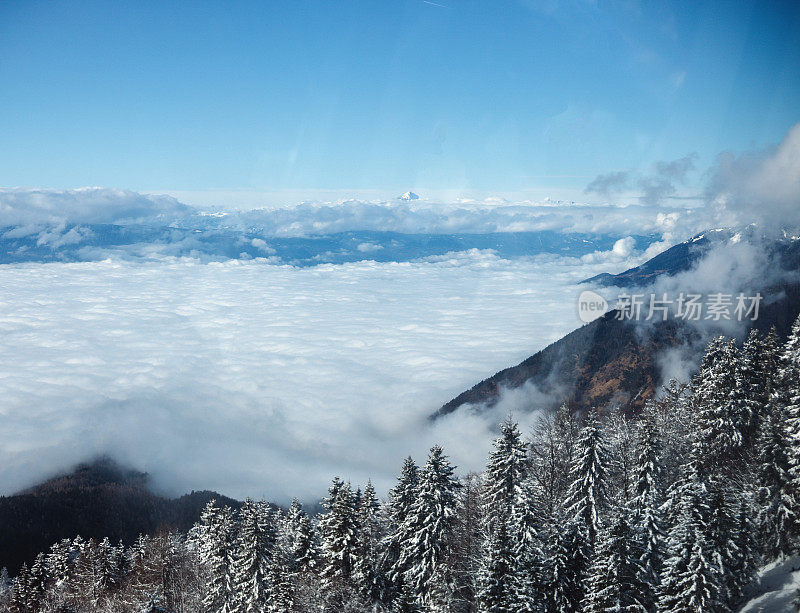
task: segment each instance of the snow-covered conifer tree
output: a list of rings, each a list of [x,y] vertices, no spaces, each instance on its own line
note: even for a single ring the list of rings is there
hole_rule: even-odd
[[[695,396],[697,439],[699,446],[698,458],[705,470],[716,470],[728,465],[739,457],[744,440],[742,431],[746,424],[747,416],[742,414],[743,404],[741,398],[742,392],[737,385],[737,369],[738,353],[734,341],[718,337],[709,343],[703,358],[700,369],[693,382]]]
[[[15,613],[29,613],[33,604],[33,600],[30,592],[29,575],[27,564],[23,564],[13,582],[11,600],[12,611]]]
[[[38,604],[43,597],[48,586],[49,577],[48,577],[46,560],[44,553],[39,552],[36,557],[30,568],[29,579],[29,588],[31,601]]]
[[[771,402],[762,422],[758,445],[757,465],[757,481],[760,487],[757,498],[759,503],[757,524],[761,550],[764,555],[771,557],[792,555],[794,548],[794,542],[797,537],[797,504],[795,500],[795,491],[790,474],[791,449],[787,428],[786,407],[780,402]]]
[[[660,574],[663,564],[665,537],[661,510],[662,500],[660,481],[660,463],[661,443],[652,412],[646,409],[641,424],[637,459],[634,475],[634,494],[632,521],[636,537],[639,543],[641,555],[642,579],[649,588],[643,602],[649,611],[655,609],[655,590],[660,581]]]
[[[498,521],[490,532],[485,546],[479,582],[480,587],[478,597],[481,607],[481,611],[488,613],[510,613],[517,610],[515,606],[517,581],[520,570],[517,566],[514,556],[514,548],[511,535],[509,533],[510,526],[508,521]]]
[[[492,599],[497,602],[507,602],[509,606],[521,611],[530,610],[538,597],[537,588],[539,581],[539,562],[538,533],[534,516],[526,446],[521,437],[517,424],[510,419],[500,424],[501,436],[494,441],[494,449],[490,455],[485,477],[486,488],[485,521],[487,555],[484,559],[485,565],[481,576],[485,579],[481,592],[484,603]],[[508,577],[498,578],[498,568],[505,566]],[[483,605],[488,610],[499,609],[506,605]],[[500,588],[509,590],[507,594],[499,595]],[[487,596],[487,589],[493,596]]]
[[[234,549],[233,545],[235,534],[232,512],[229,507],[218,508],[213,499],[205,507],[201,516],[198,533],[198,551],[200,560],[206,570],[206,581],[204,587],[202,601],[204,606],[209,613],[228,613],[234,611],[236,606],[233,576],[233,559]]]
[[[572,483],[566,502],[567,512],[571,518],[585,526],[590,545],[594,545],[602,523],[602,516],[608,506],[606,476],[609,459],[601,428],[595,415],[590,413],[580,435],[577,454],[571,471]]]
[[[786,420],[786,426],[788,441],[790,488],[791,492],[786,500],[786,504],[791,504],[795,523],[800,515],[800,315],[793,326],[790,334],[783,348],[780,361],[780,372],[773,397],[775,404],[783,407],[783,415]],[[797,528],[791,531],[793,535],[797,535]]]
[[[356,583],[363,594],[368,599],[377,599],[382,592],[382,583],[380,563],[381,554],[380,547],[384,531],[380,503],[370,480],[363,491],[358,509],[358,552],[354,577]]]
[[[268,606],[257,610],[261,611],[267,611],[270,613],[285,613],[291,611],[294,601],[294,590],[292,584],[288,565],[279,551],[275,550],[269,564],[268,573],[268,580],[270,587],[270,594]]]
[[[332,590],[341,582],[349,579],[355,568],[358,549],[358,520],[355,505],[355,498],[349,484],[336,477],[329,489],[329,495],[323,502],[326,512],[319,521],[319,528],[322,544],[323,580],[325,585]]]
[[[404,583],[403,578],[406,569],[400,565],[400,555],[405,544],[414,537],[406,521],[417,498],[419,483],[419,468],[410,456],[405,459],[395,487],[390,490],[388,507],[389,521],[389,534],[386,539],[383,567],[383,574],[388,582],[385,591],[382,595],[382,600],[391,601]],[[405,590],[407,594],[410,588],[406,585]]]
[[[641,551],[633,529],[625,519],[626,509],[619,513],[610,528],[601,532],[596,554],[587,583],[587,594],[584,600],[584,610],[588,613],[624,612],[629,613],[646,613],[651,610],[649,604],[652,600],[653,586],[649,585],[643,580],[644,570],[641,564]]]
[[[257,503],[248,498],[239,510],[238,519],[238,530],[233,547],[233,553],[231,569],[233,586],[238,613],[255,613],[264,609],[269,599],[270,588],[268,575],[270,561],[275,543],[274,531],[269,518],[263,517],[264,511]]]
[[[580,611],[585,593],[587,572],[590,559],[590,548],[585,526],[578,522],[568,522],[555,532],[546,566],[547,576],[547,585],[545,605],[547,613],[564,613]]]
[[[669,534],[668,547],[669,555],[662,574],[658,611],[666,613],[684,613],[688,611],[721,612],[727,610],[721,598],[722,592],[718,568],[712,558],[714,554],[706,537],[710,510],[705,502],[709,495],[705,484],[700,475],[696,460],[688,466],[685,482],[675,495],[680,495],[680,513]]]
[[[316,535],[308,515],[303,509],[300,503],[295,498],[289,509],[287,519],[290,531],[290,556],[289,565],[291,572],[306,572],[315,568],[317,564],[317,550]]]
[[[403,543],[397,567],[406,569],[403,580],[417,596],[421,604],[431,606],[435,591],[441,599],[448,580],[445,567],[450,550],[450,540],[455,522],[456,494],[459,484],[453,475],[454,468],[439,445],[432,447],[426,464],[419,477],[418,496],[404,522],[403,532],[412,537]]]

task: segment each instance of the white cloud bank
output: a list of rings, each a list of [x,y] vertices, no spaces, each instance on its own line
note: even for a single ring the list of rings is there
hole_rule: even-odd
[[[408,263],[327,265],[304,269],[237,261],[204,265],[190,260],[136,264],[121,262],[0,266],[0,336],[0,446],[5,451],[0,473],[3,495],[103,451],[150,473],[171,492],[210,487],[235,496],[253,495],[283,500],[292,495],[319,496],[334,473],[361,482],[371,476],[384,491],[408,452],[421,459],[430,443],[441,441],[464,471],[483,465],[495,418],[462,415],[430,425],[425,418],[441,404],[485,376],[522,359],[577,326],[577,315],[563,309],[578,295],[571,283],[599,269],[573,260],[502,260],[487,252],[475,251]]]
[[[710,202],[720,208],[722,213],[732,213],[737,223],[749,223],[757,220],[771,226],[796,228],[800,227],[800,123],[792,127],[780,143],[775,147],[738,154],[727,152],[720,154],[711,172],[706,195]]]
[[[185,216],[191,212],[191,208],[170,196],[146,195],[128,190],[101,188],[86,188],[71,190],[0,188],[0,226],[17,226],[70,223],[75,224],[108,223],[126,223],[159,221],[168,223],[173,219]]]
[[[202,212],[169,196],[148,195],[129,191],[103,188],[86,188],[78,190],[60,190],[0,188],[0,228],[15,228],[4,233],[7,237],[31,235],[52,227],[64,229],[65,225],[111,223],[124,225],[132,223],[159,226],[178,224],[184,227],[214,228],[225,227],[258,232],[265,236],[296,237],[351,231],[385,231],[414,234],[423,233],[440,234],[544,231],[617,234],[623,236],[634,234],[665,234],[665,239],[685,238],[708,227],[710,219],[702,209],[640,205],[618,206],[566,203],[496,202],[491,198],[479,201],[380,201],[347,200],[323,202],[304,202],[282,206],[239,211]]]

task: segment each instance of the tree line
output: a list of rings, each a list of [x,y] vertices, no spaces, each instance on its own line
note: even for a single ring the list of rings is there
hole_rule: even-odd
[[[386,501],[381,501],[369,481],[362,490],[334,477],[321,513],[311,518],[296,499],[286,511],[248,499],[238,511],[210,502],[190,532],[142,536],[130,546],[77,538],[56,543],[13,577],[0,576],[0,606],[15,613],[102,611],[239,613],[313,611],[544,613],[577,612],[727,612],[738,607],[760,564],[798,553],[800,533],[800,317],[782,344],[774,331],[764,337],[753,331],[742,344],[719,336],[707,346],[698,373],[688,382],[671,381],[639,415],[629,417],[617,411],[576,415],[565,407],[546,415],[525,436],[510,418],[501,424],[484,472],[458,477],[442,447],[434,446],[423,466],[408,457]]]

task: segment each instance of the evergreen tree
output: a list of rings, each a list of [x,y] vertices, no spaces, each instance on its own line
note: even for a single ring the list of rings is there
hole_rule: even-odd
[[[419,483],[419,470],[413,459],[409,456],[404,461],[397,485],[389,492],[389,510],[391,519],[394,525],[399,527],[404,523],[411,510],[412,505],[416,502]]]
[[[609,456],[609,460],[607,480],[609,487],[608,497],[616,504],[625,506],[629,505],[635,493],[636,449],[636,438],[633,424],[621,409],[614,409],[604,423],[604,429]]]
[[[633,511],[633,519],[634,529],[641,553],[642,581],[648,588],[643,595],[642,603],[649,610],[654,610],[656,605],[656,596],[655,591],[660,582],[660,574],[663,566],[664,540],[663,520],[661,512],[662,498],[660,487],[660,467],[661,445],[659,434],[656,428],[654,416],[650,410],[646,410],[641,424],[639,447],[635,471],[635,493]]]
[[[355,567],[358,550],[358,523],[354,496],[349,483],[345,483],[336,477],[330,486],[328,498],[323,501],[326,512],[319,521],[319,529],[322,541],[323,575],[324,585],[333,590],[336,584],[349,579]]]
[[[369,480],[362,494],[358,510],[358,551],[356,560],[355,577],[356,583],[364,596],[370,600],[378,599],[383,590],[380,563],[380,546],[383,535],[383,530],[381,518],[381,508],[374,487]]]
[[[116,548],[110,544],[109,540],[106,536],[97,546],[98,582],[98,591],[103,592],[114,588],[119,585],[122,578],[118,573],[117,568],[117,561]]]
[[[12,585],[12,581],[9,575],[7,567],[2,567],[0,570],[0,602],[4,602],[10,590]]]
[[[732,604],[737,600],[741,586],[734,573],[737,568],[744,572],[744,553],[740,548],[737,520],[735,513],[738,509],[732,505],[728,498],[730,494],[726,490],[725,483],[716,480],[711,483],[708,501],[708,523],[705,531],[709,553],[709,559],[713,562],[719,581],[719,600],[723,603]],[[749,582],[750,577],[746,575],[742,578],[745,583]]]
[[[385,602],[391,601],[399,592],[404,583],[403,578],[406,568],[400,565],[401,553],[406,544],[415,536],[410,531],[406,521],[417,498],[419,483],[419,468],[410,456],[405,459],[395,487],[390,490],[388,508],[390,527],[390,533],[386,540],[382,564],[383,572],[386,582],[381,598]],[[405,585],[404,590],[409,594],[409,587]]]
[[[486,473],[486,500],[485,507],[487,548],[489,555],[485,558],[484,581],[481,597],[486,610],[502,610],[509,607],[519,611],[532,610],[538,595],[537,591],[539,568],[538,536],[533,512],[531,486],[529,481],[527,451],[516,424],[509,419],[500,424],[501,436],[494,441],[494,449],[490,455]],[[498,568],[505,566],[508,576],[498,580]],[[509,591],[503,595],[498,592],[500,587]]]
[[[773,410],[780,408],[778,415],[785,416],[788,442],[790,489],[789,495],[786,497],[785,504],[792,504],[792,515],[794,519],[790,533],[794,537],[798,533],[797,523],[800,516],[800,315],[795,322],[781,354],[779,376],[773,396],[774,406]]]
[[[268,572],[268,580],[271,588],[270,591],[269,606],[258,610],[261,611],[269,611],[269,613],[286,613],[292,610],[294,602],[294,592],[290,577],[289,568],[282,556],[276,551],[270,562]]]
[[[759,544],[757,536],[756,523],[754,517],[756,513],[752,507],[750,501],[742,497],[738,497],[736,501],[734,533],[732,535],[735,545],[736,555],[730,559],[730,571],[731,575],[728,579],[728,589],[732,599],[731,604],[736,604],[744,594],[748,585],[754,580],[757,569],[762,559],[759,553]]]
[[[772,392],[779,359],[776,333],[774,327],[766,338],[762,338],[755,329],[750,332],[742,347],[736,373],[739,408],[738,412],[742,418],[743,445],[748,449],[756,443]]]
[[[48,576],[52,579],[57,586],[64,587],[69,581],[73,564],[73,553],[72,542],[68,539],[64,539],[52,545],[49,552],[46,557],[46,568]]]
[[[762,424],[760,434],[757,475],[760,488],[758,492],[759,511],[757,524],[762,553],[770,557],[791,555],[794,551],[794,543],[797,538],[797,503],[790,473],[791,445],[787,430],[786,408],[781,402],[772,402]]]
[[[597,548],[597,553],[587,584],[587,593],[584,603],[584,610],[588,613],[622,612],[629,613],[647,613],[650,609],[652,587],[643,580],[644,570],[640,562],[641,554],[633,530],[621,512],[610,529],[603,533]]]
[[[317,567],[317,549],[316,536],[309,517],[298,501],[294,499],[288,511],[288,521],[290,533],[290,558],[289,567],[292,572],[307,572]]]
[[[24,562],[13,582],[11,602],[12,610],[16,613],[28,613],[32,611],[33,605],[33,600],[31,595],[28,568]]]
[[[608,453],[603,438],[601,428],[594,414],[590,414],[581,432],[578,444],[578,454],[574,462],[571,474],[572,484],[566,501],[567,511],[571,518],[585,526],[590,546],[594,546],[602,521],[602,515],[608,506],[606,479],[607,467],[609,463]]]
[[[420,613],[421,610],[418,604],[416,596],[412,591],[405,583],[401,583],[396,595],[392,602],[391,611],[393,613]]]
[[[248,498],[240,509],[238,517],[238,531],[233,547],[231,570],[237,613],[254,613],[263,610],[269,599],[269,565],[275,543],[275,537],[269,516],[269,509],[256,503]]]
[[[418,496],[404,522],[403,532],[412,537],[403,543],[397,567],[406,569],[403,580],[417,596],[421,604],[430,606],[434,601],[434,591],[442,589],[448,582],[444,566],[447,562],[450,540],[455,522],[456,494],[459,484],[453,476],[454,469],[438,444],[431,448],[428,460],[419,477]]]
[[[48,577],[46,561],[44,553],[39,553],[31,566],[29,576],[29,589],[31,601],[36,605],[42,600],[48,586]]]
[[[207,574],[202,601],[206,611],[210,613],[230,613],[235,611],[236,606],[233,577],[234,529],[232,513],[228,507],[217,508],[213,499],[206,506],[201,515],[198,548],[200,562],[205,566]]]
[[[668,546],[669,557],[666,562],[659,592],[659,611],[666,613],[684,613],[688,611],[700,611],[712,613],[722,612],[727,609],[720,597],[722,589],[718,569],[711,559],[713,555],[706,537],[708,526],[709,509],[705,502],[708,497],[708,491],[700,475],[696,461],[692,461],[684,484],[679,491],[680,499],[680,514],[670,531]]]
[[[500,424],[501,436],[494,441],[494,450],[491,452],[486,472],[486,498],[487,510],[490,515],[501,516],[510,516],[514,508],[522,498],[522,485],[527,477],[527,456],[526,447],[521,437],[517,424],[509,420]]]
[[[742,414],[743,407],[742,392],[737,384],[737,365],[738,353],[733,341],[720,336],[710,342],[704,355],[699,372],[694,379],[697,431],[697,441],[700,447],[698,457],[702,462],[702,467],[707,470],[718,470],[726,467],[739,458],[744,440],[742,432],[747,422],[747,416]]]
[[[550,551],[547,568],[547,574],[546,609],[548,613],[573,613],[581,611],[582,603],[585,593],[587,571],[590,557],[588,536],[584,525],[577,522],[569,522],[560,531],[556,532]]]
[[[514,549],[511,536],[509,532],[509,523],[505,521],[499,521],[491,531],[485,551],[480,580],[479,600],[481,605],[481,610],[490,613],[510,613],[517,610],[515,606],[516,595],[515,590],[518,570],[514,556]]]

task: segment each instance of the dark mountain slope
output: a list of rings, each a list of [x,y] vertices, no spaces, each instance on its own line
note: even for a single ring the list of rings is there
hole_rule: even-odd
[[[642,337],[634,324],[617,320],[613,311],[576,330],[515,366],[504,370],[481,382],[441,407],[435,416],[451,413],[463,405],[494,405],[503,389],[514,389],[526,384],[534,384],[539,392],[549,398],[548,404],[554,406],[564,402],[574,408],[603,407],[609,404],[618,404],[625,407],[638,408],[651,396],[659,382],[658,365],[654,359],[662,350],[683,345],[697,339],[690,328],[682,326],[674,321],[661,322],[645,330]],[[542,408],[538,406],[519,407],[520,410]],[[536,402],[541,402],[540,394],[535,394]]]
[[[53,478],[37,486],[8,497],[0,497],[0,567],[5,566],[13,573],[24,562],[29,562],[39,551],[47,551],[52,544],[64,538],[73,538],[78,535],[88,539],[108,537],[113,543],[121,540],[128,544],[134,541],[139,534],[152,534],[163,529],[187,530],[198,520],[203,507],[211,498],[237,509],[241,504],[237,501],[209,491],[194,492],[175,499],[164,498],[150,491],[146,474],[119,467],[112,460],[102,459],[78,467],[71,473]]]
[[[690,269],[708,250],[718,239],[719,231],[715,231],[710,239],[707,234],[699,235],[687,241],[677,244],[654,257],[643,264],[615,275],[604,273],[585,280],[584,283],[590,283],[599,285],[624,287],[633,286],[644,286],[663,275],[671,276]]]
[[[519,364],[489,377],[445,404],[434,414],[433,418],[450,413],[465,405],[494,406],[504,389],[515,389],[527,384],[535,387],[538,393],[530,395],[532,406],[517,406],[520,411],[567,403],[572,409],[581,410],[618,405],[629,411],[637,411],[654,394],[661,383],[659,359],[667,349],[695,345],[701,337],[692,327],[681,320],[672,319],[654,324],[623,322],[616,319],[616,311],[611,311],[602,317],[572,332]],[[645,285],[659,275],[673,275],[690,268],[718,238],[724,238],[723,231],[715,231],[716,236],[701,235],[671,248],[641,266],[615,276],[600,277],[601,284],[625,286]],[[800,311],[800,283],[787,283],[766,289],[773,299],[762,306],[759,318],[752,326],[765,333],[774,325],[781,336],[785,336]],[[800,240],[780,240],[767,247],[776,255],[782,267],[788,270],[800,270]]]

